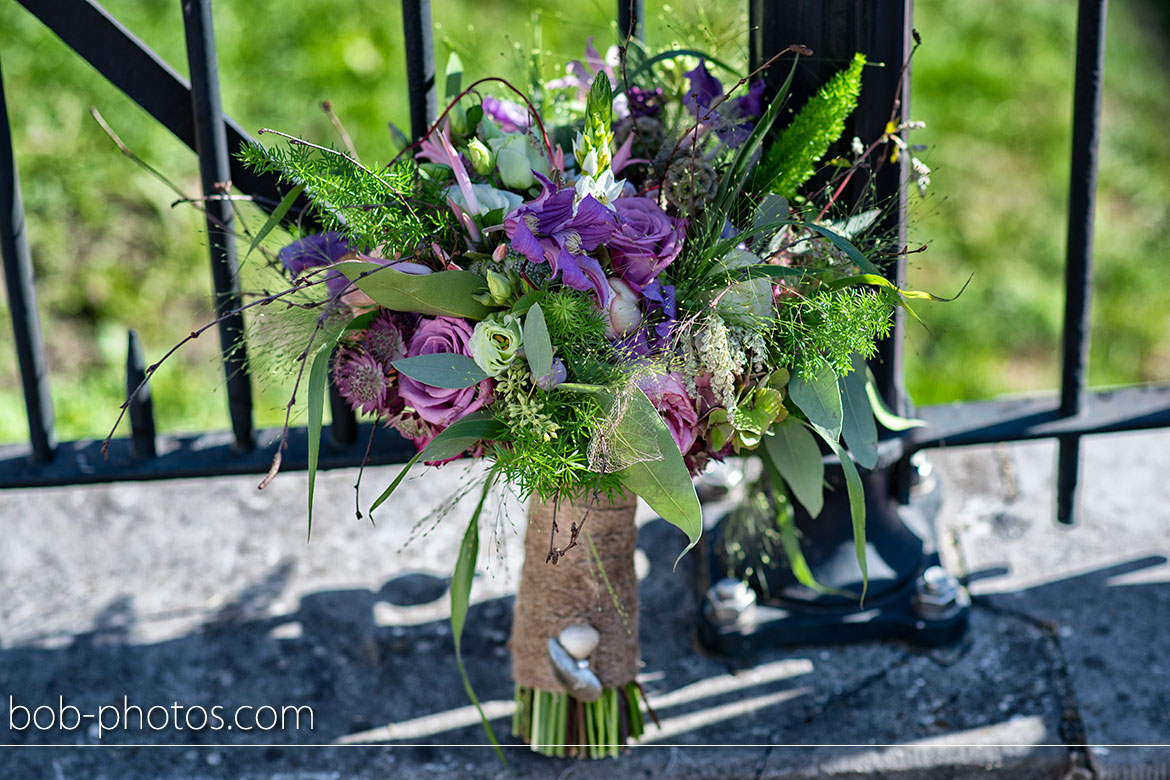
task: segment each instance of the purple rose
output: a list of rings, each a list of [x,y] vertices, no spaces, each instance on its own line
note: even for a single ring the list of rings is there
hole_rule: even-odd
[[[661,415],[682,454],[686,454],[694,444],[697,438],[698,417],[694,402],[688,395],[683,385],[674,373],[640,377],[637,381],[638,385]]]
[[[433,426],[445,428],[468,413],[478,410],[490,400],[493,384],[491,380],[484,380],[475,386],[461,389],[445,389],[427,385],[404,375],[398,374],[399,393],[405,402],[414,408],[420,418]],[[465,320],[441,316],[434,318],[422,318],[407,347],[407,357],[440,353],[454,353],[471,357],[468,345],[473,329]]]
[[[619,224],[607,244],[615,272],[637,292],[655,279],[681,252],[687,222],[669,217],[652,199],[632,197],[614,200]]]

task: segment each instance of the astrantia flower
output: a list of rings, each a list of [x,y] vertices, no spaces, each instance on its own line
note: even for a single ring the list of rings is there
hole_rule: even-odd
[[[387,395],[388,383],[385,371],[378,361],[370,354],[362,350],[342,349],[338,354],[334,367],[334,380],[339,392],[355,412],[375,413],[381,410]]]
[[[647,198],[620,198],[614,202],[618,219],[617,227],[607,244],[615,270],[632,288],[639,291],[661,273],[680,253],[685,235],[686,220],[677,220],[667,215],[654,201]]]
[[[406,353],[405,339],[394,314],[385,310],[377,317],[373,321],[363,334],[361,344],[364,350],[374,358],[384,369],[389,370],[393,361],[405,357]]]

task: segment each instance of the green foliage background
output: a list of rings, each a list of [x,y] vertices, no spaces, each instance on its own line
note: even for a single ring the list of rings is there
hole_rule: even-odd
[[[974,281],[959,301],[918,307],[930,330],[909,326],[908,382],[917,402],[928,403],[1054,388],[1057,382],[1075,15],[1073,7],[1044,0],[993,0],[964,4],[917,0],[915,24],[926,40],[915,61],[912,115],[928,124],[912,140],[930,147],[919,155],[934,169],[931,193],[914,202],[914,235],[931,249],[912,258],[911,285],[950,295],[973,273]],[[95,105],[134,151],[194,195],[198,188],[194,156],[15,3],[0,4],[0,56],[36,271],[60,439],[104,436],[122,399],[126,330],[138,328],[150,361],[210,317],[209,278],[200,215],[188,207],[170,207],[175,195],[120,154],[88,114]],[[1170,306],[1161,279],[1168,260],[1164,237],[1170,230],[1170,155],[1162,125],[1170,114],[1167,25],[1144,0],[1120,0],[1110,5],[1091,379],[1094,385],[1170,378]],[[394,153],[385,122],[407,126],[399,4],[328,0],[218,0],[214,8],[225,109],[248,130],[271,127],[327,143],[339,142],[319,103],[329,98],[366,159],[388,159]],[[593,34],[602,50],[613,38],[614,2],[540,3],[433,0],[440,71],[449,47],[457,47],[469,75],[505,72],[522,85],[534,11],[541,11],[546,77],[559,72]],[[189,345],[157,375],[153,390],[161,430],[226,428],[226,402],[220,388],[215,338],[210,334]],[[668,5],[647,1],[651,46],[685,42],[720,51],[733,61],[745,59],[746,2],[682,0]],[[180,72],[186,72],[179,5],[171,0],[106,0],[106,8]],[[7,309],[0,313],[0,441],[27,438]],[[277,424],[286,395],[282,384],[259,376],[258,424]],[[259,269],[245,277],[245,287],[272,283]]]

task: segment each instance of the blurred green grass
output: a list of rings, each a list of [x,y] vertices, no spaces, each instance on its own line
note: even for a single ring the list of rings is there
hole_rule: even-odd
[[[917,0],[915,24],[926,40],[915,59],[912,116],[928,123],[912,140],[930,148],[920,155],[935,170],[928,198],[914,197],[914,237],[931,244],[928,253],[913,256],[912,284],[944,294],[952,293],[973,273],[972,285],[959,301],[919,308],[929,328],[910,326],[907,380],[916,401],[927,403],[1053,388],[1057,380],[1068,165],[1074,10],[1045,0],[959,4]],[[126,330],[138,328],[150,361],[210,317],[210,284],[200,216],[191,207],[170,207],[175,194],[121,155],[88,114],[96,106],[132,149],[193,195],[199,189],[194,156],[15,3],[0,4],[0,53],[34,259],[59,438],[104,437],[122,401]],[[1170,218],[1170,156],[1162,125],[1170,115],[1165,22],[1139,0],[1112,3],[1108,45],[1091,382],[1105,384],[1170,378],[1170,307],[1160,282]],[[387,159],[393,150],[386,122],[407,127],[399,6],[325,0],[220,2],[214,7],[224,108],[249,131],[270,127],[331,143],[337,136],[319,104],[329,98],[365,159]],[[546,77],[552,77],[595,35],[600,49],[614,39],[612,2],[539,3],[433,0],[439,68],[451,47],[459,51],[469,75],[504,74],[522,84],[534,13],[540,13]],[[159,428],[168,432],[227,426],[214,335],[190,343],[157,374],[153,385]],[[683,0],[670,4],[647,2],[650,45],[692,42],[745,60],[745,2]],[[170,0],[108,0],[105,7],[181,73],[187,72],[178,6]],[[24,440],[27,432],[6,308],[0,315],[0,440]],[[257,423],[278,424],[288,392],[284,383],[258,376]]]

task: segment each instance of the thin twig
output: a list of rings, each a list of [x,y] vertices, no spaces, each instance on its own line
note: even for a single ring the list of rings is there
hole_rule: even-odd
[[[334,112],[331,100],[324,100],[321,105],[322,109],[327,115],[338,132],[346,148],[354,160],[358,160],[358,154],[350,136],[341,122]]]

